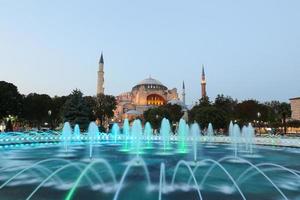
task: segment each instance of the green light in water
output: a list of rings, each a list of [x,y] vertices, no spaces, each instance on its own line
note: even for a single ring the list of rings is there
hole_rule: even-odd
[[[110,172],[110,173],[112,176],[112,178],[115,184],[116,184],[116,180],[114,175],[113,174],[112,170],[109,166],[107,162],[108,161],[102,160],[97,160],[99,161],[95,161],[86,166],[85,168],[79,176],[73,185],[71,189],[68,193],[65,199],[66,200],[70,200],[72,199],[74,194],[75,194],[76,190],[82,179],[84,177],[91,167],[92,167],[96,164],[103,164],[107,167]]]

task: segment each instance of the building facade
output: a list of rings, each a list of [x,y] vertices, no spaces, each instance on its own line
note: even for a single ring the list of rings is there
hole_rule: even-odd
[[[150,108],[167,104],[176,104],[182,107],[182,109],[185,113],[186,117],[188,107],[186,104],[186,99],[185,82],[182,83],[182,88],[181,99],[178,98],[177,88],[169,89],[163,84],[159,81],[150,77],[141,81],[132,88],[131,91],[122,93],[116,97],[117,103],[117,107],[114,111],[114,120],[118,121],[122,121],[126,118],[131,119],[131,118],[142,117],[144,112],[145,111]],[[97,87],[97,95],[104,94],[104,62],[103,53],[101,53],[98,70]],[[207,96],[206,85],[206,78],[204,68],[202,65],[201,88],[201,96],[202,98]]]
[[[115,111],[115,120],[122,120],[125,118],[129,118],[138,116],[142,116],[143,112],[148,109],[152,107],[159,106],[167,104],[170,100],[178,99],[177,88],[169,89],[159,81],[150,77],[143,80],[134,86],[130,92],[126,92],[116,96],[117,102],[117,108]]]
[[[296,97],[298,98],[294,98],[290,99],[292,114],[291,118],[294,120],[300,120],[300,97]]]

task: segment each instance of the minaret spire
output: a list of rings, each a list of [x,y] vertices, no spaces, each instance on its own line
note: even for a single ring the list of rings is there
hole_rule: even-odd
[[[104,65],[103,52],[101,52],[101,54],[99,62],[98,78],[97,83],[97,95],[100,94],[104,94]]]
[[[100,61],[99,59],[99,64],[104,64],[103,53],[104,52],[101,52]]]
[[[201,90],[202,96],[202,98],[207,96],[206,89],[206,78],[204,69],[204,65],[202,65],[202,75],[201,82],[201,86],[202,92]]]
[[[185,99],[185,94],[186,96],[185,91],[185,84],[183,80],[182,91],[182,100],[185,106],[186,105],[185,102],[186,104]]]

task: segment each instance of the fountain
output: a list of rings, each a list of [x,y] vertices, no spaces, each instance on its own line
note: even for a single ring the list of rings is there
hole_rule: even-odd
[[[246,144],[246,150],[248,150],[252,155],[253,151],[254,139],[255,135],[255,131],[251,124],[250,122],[247,128],[247,131],[245,136]]]
[[[128,119],[125,119],[123,125],[123,135],[125,136],[125,140],[127,140],[129,136],[130,132],[130,127]]]
[[[61,136],[61,141],[63,142],[65,150],[66,152],[68,149],[68,147],[71,141],[72,135],[72,129],[69,122],[68,122],[64,123],[64,124]]]
[[[184,119],[180,119],[179,124],[178,131],[177,136],[178,134],[178,152],[181,153],[186,153],[187,149],[186,151],[186,138],[188,134],[187,125]]]
[[[142,129],[142,125],[140,120],[139,119],[135,119],[137,120],[134,120],[132,127],[131,133],[132,137],[131,143],[133,151],[135,152],[138,157],[141,152],[141,147],[142,133],[143,133]]]
[[[194,159],[195,163],[197,160],[197,145],[199,138],[201,134],[200,132],[200,128],[198,124],[198,122],[197,124],[196,122],[192,124],[191,130],[193,141],[193,145]]]
[[[73,136],[73,140],[78,142],[79,140],[80,142],[81,131],[80,133],[80,128],[78,124],[76,124],[74,128]]]
[[[208,142],[213,142],[214,134],[214,132],[213,127],[211,123],[209,123],[208,126],[207,130],[207,134]]]
[[[0,197],[5,200],[22,199],[43,199],[47,200],[58,199],[70,200],[75,199],[130,199],[134,200],[142,198],[146,200],[177,199],[228,199],[232,200],[247,199],[262,199],[266,200],[279,199],[300,199],[300,164],[296,158],[300,155],[300,143],[299,138],[288,139],[282,138],[255,138],[254,129],[251,124],[240,128],[237,124],[229,123],[229,137],[214,135],[212,123],[208,125],[206,137],[200,135],[200,126],[196,123],[191,124],[190,128],[184,120],[180,120],[175,136],[171,136],[170,122],[163,118],[160,129],[160,136],[153,136],[153,131],[150,123],[146,123],[144,130],[140,120],[134,120],[131,129],[128,120],[124,121],[121,134],[118,124],[113,125],[110,137],[100,134],[96,124],[91,122],[87,132],[80,132],[80,127],[75,125],[73,134],[69,123],[65,123],[61,133],[14,133],[0,135]],[[295,148],[282,148],[277,145],[292,146]],[[82,149],[90,150],[88,157]],[[60,153],[63,147],[68,154]],[[205,148],[212,144],[217,148]],[[254,152],[261,157],[250,156]],[[81,142],[77,141],[78,136]],[[125,145],[128,151],[124,150]]]
[[[122,150],[124,151],[128,151],[129,150],[128,146],[128,142],[130,134],[130,127],[128,119],[125,119],[123,125],[123,132],[122,130],[124,141],[125,139],[124,143],[123,147],[124,146]]]
[[[229,138],[231,138],[233,134],[233,127],[234,125],[232,121],[230,121],[229,128],[228,127],[228,132]]]
[[[93,146],[95,142],[99,136],[99,131],[98,127],[95,122],[91,122],[89,125],[88,130],[89,146],[90,146],[89,157],[92,158],[93,152]]]
[[[150,123],[148,122],[146,122],[144,130],[144,134],[146,137],[147,143],[147,147],[148,149],[152,148],[152,142],[151,142],[153,135],[153,130]]]
[[[170,143],[171,127],[168,119],[164,118],[163,119],[161,124],[160,133],[160,137],[162,138],[163,144],[163,148],[164,152],[168,149],[170,149]]]
[[[240,127],[236,124],[234,124],[233,128],[233,132],[231,136],[231,140],[233,147],[234,151],[234,155],[236,159],[237,158],[239,145],[241,137],[241,133],[239,132],[241,132]]]
[[[114,123],[112,127],[111,133],[113,138],[114,138],[114,142],[117,143],[118,138],[120,134],[120,129],[117,123]]]

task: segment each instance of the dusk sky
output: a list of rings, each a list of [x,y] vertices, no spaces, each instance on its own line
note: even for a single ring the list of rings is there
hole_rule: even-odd
[[[229,95],[240,100],[253,98],[263,101],[275,100],[286,101],[290,98],[300,96],[300,0],[257,0],[239,1],[229,0],[189,1],[159,0],[144,1],[132,0],[108,1],[42,0],[0,0],[0,80],[14,83],[22,94],[27,94],[31,92],[44,93],[51,95],[68,95],[73,89],[78,88],[86,95],[95,95],[99,56],[103,50],[105,63],[105,93],[116,95],[129,90],[139,81],[150,76],[159,80],[169,88],[176,87],[180,94],[183,79],[185,81],[187,102],[190,104],[198,100],[201,94],[200,87],[201,67],[204,63],[207,79],[207,94],[213,100],[217,94]]]

